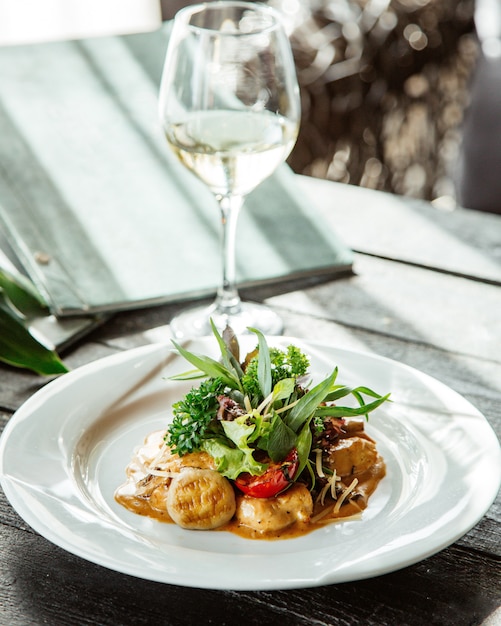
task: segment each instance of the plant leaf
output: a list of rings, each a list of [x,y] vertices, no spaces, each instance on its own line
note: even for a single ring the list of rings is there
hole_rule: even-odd
[[[290,397],[294,391],[295,385],[295,378],[285,378],[278,381],[273,388],[272,397],[273,402],[286,399]]]
[[[254,328],[248,328],[258,336],[259,347],[258,360],[258,381],[264,399],[271,393],[272,387],[271,360],[268,344],[262,332]]]
[[[51,350],[36,340],[25,325],[22,319],[16,315],[6,299],[4,293],[0,291],[0,360],[10,365],[29,369],[41,375],[48,375],[66,373],[68,370],[55,351]]]
[[[308,393],[301,397],[297,404],[293,407],[285,419],[286,424],[296,433],[302,426],[315,412],[318,406],[326,397],[332,388],[338,372],[337,367],[329,377],[325,379],[308,392]]]
[[[233,332],[228,329],[224,337],[220,335],[212,319],[210,321],[214,336],[215,336],[220,349],[223,365],[239,379],[243,374],[242,370],[239,363],[226,339],[230,342],[237,345],[233,347],[238,355],[239,352],[239,348],[237,339]]]
[[[294,431],[289,428],[283,421],[277,413],[272,420],[271,429],[267,441],[267,451],[271,459],[276,462],[284,458],[292,448],[296,446],[297,436]]]
[[[299,465],[298,470],[296,476],[299,477],[307,463],[311,449],[312,445],[312,433],[310,427],[310,419],[305,422],[297,438],[296,444],[296,448],[298,452],[299,461]]]
[[[234,389],[241,389],[240,380],[236,376],[223,365],[210,357],[193,353],[185,349],[173,340],[172,341],[173,344],[181,356],[182,356],[189,362],[208,376],[214,378],[220,378],[228,386]]]
[[[41,316],[48,314],[48,309],[46,303],[28,279],[20,275],[16,277],[5,269],[0,269],[0,286],[3,290],[5,295],[20,312],[27,317]]]
[[[318,407],[314,415],[325,417],[348,417],[366,415],[377,408],[389,399],[390,395],[389,393],[384,396],[379,396],[377,400],[367,404],[363,404],[357,408],[338,406],[326,406]]]

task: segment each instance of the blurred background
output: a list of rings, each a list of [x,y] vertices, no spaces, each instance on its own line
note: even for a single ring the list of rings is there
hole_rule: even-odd
[[[287,16],[302,92],[303,118],[301,132],[288,164],[298,173],[429,200],[442,209],[452,209],[458,204],[481,210],[501,213],[501,0],[269,0]],[[161,0],[164,18],[170,18],[186,2]]]
[[[427,200],[446,210],[459,205],[501,214],[501,0],[267,0],[286,16],[302,92],[303,119],[300,135],[289,162],[294,172]],[[28,42],[40,35],[42,23],[48,39],[64,35],[68,38],[155,30],[162,20],[171,19],[181,7],[195,0],[0,0],[0,36],[17,32]]]

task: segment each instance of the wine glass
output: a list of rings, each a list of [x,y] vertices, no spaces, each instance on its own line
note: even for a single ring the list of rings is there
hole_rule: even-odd
[[[168,143],[180,162],[206,184],[215,197],[220,207],[222,227],[222,281],[214,303],[208,307],[199,306],[182,312],[171,321],[171,330],[177,338],[207,335],[211,333],[210,319],[220,331],[228,325],[238,334],[246,332],[247,327],[254,327],[266,334],[279,334],[284,330],[280,316],[263,305],[241,301],[236,284],[235,267],[236,228],[238,215],[245,197],[265,179],[287,158],[296,140],[300,121],[300,104],[299,91],[291,48],[279,14],[269,6],[257,3],[223,0],[189,6],[179,11],[175,16],[166,56],[160,90],[159,107],[160,117]],[[253,250],[249,254],[259,254],[259,250]]]

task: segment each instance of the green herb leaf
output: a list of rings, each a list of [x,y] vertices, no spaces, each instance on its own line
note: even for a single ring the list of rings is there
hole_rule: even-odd
[[[295,382],[296,382],[294,378],[287,378],[281,380],[276,383],[273,389],[272,396],[272,400],[273,402],[286,399],[290,397],[293,393],[295,388]]]
[[[196,380],[194,379],[206,378],[207,376],[205,373],[198,369],[194,369],[179,374],[173,375],[169,377],[170,380],[179,381]]]
[[[311,418],[318,406],[330,392],[337,376],[338,368],[336,368],[329,377],[324,380],[299,399],[298,403],[291,409],[284,421],[294,432],[298,432],[302,425]]]
[[[255,426],[254,432],[248,437],[248,443],[252,443],[258,440],[260,441],[266,441],[271,428],[271,422],[267,419],[265,419],[263,415],[258,413],[256,410],[252,415],[252,419]],[[261,449],[266,450],[266,444],[264,447],[259,444],[257,447]]]
[[[168,428],[165,438],[167,445],[171,446],[174,451],[181,456],[199,449],[204,438],[215,434],[219,425],[215,420],[218,408],[217,396],[224,391],[224,383],[219,379],[210,379],[202,382],[198,388],[192,388],[183,399],[173,405],[173,419]]]
[[[212,319],[210,321],[214,335],[218,343],[220,350],[223,364],[229,372],[233,374],[236,379],[240,379],[243,374],[241,367],[235,356],[223,337],[219,333]],[[236,338],[233,334],[228,337],[228,341],[233,342],[237,342]],[[230,333],[225,333],[227,337]]]
[[[258,380],[263,398],[266,398],[271,393],[272,387],[271,361],[269,348],[265,337],[262,332],[257,329],[248,328],[257,335],[259,344],[258,365]]]
[[[390,394],[383,396],[379,396],[377,400],[367,404],[362,404],[361,406],[353,408],[352,407],[336,406],[322,406],[317,408],[315,412],[315,416],[326,417],[350,417],[366,415],[380,406],[389,399]]]
[[[267,441],[267,451],[271,459],[277,462],[285,458],[292,448],[296,446],[297,434],[286,425],[278,414],[275,414],[271,424],[271,429]]]
[[[355,388],[351,388],[346,386],[339,385],[334,388],[332,392],[328,394],[325,399],[325,402],[335,401],[350,394],[357,398],[360,404],[364,404],[362,394],[364,394],[374,398],[380,398],[381,395],[367,387],[360,386]]]
[[[219,378],[228,386],[234,389],[241,389],[240,381],[237,375],[236,376],[223,365],[210,357],[193,353],[185,349],[173,340],[171,341],[179,353],[181,355],[189,362],[210,377],[215,378]]]
[[[307,420],[303,426],[297,438],[296,444],[296,448],[298,452],[299,463],[298,470],[296,476],[300,476],[301,473],[306,465],[307,465],[312,445],[312,433],[310,427],[310,420]]]

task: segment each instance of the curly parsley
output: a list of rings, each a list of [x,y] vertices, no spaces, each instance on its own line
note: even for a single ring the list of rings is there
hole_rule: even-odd
[[[288,378],[297,378],[306,374],[310,365],[308,357],[297,347],[293,345],[289,345],[285,351],[277,348],[270,348],[270,352],[272,383],[273,387],[279,381]],[[251,397],[260,395],[260,387],[258,377],[258,371],[259,353],[249,361],[241,380],[244,392]]]
[[[218,378],[208,378],[202,382],[198,388],[192,388],[182,400],[173,405],[173,420],[165,437],[165,441],[175,452],[181,456],[199,449],[203,439],[209,436],[213,436],[219,427],[216,421],[216,416],[219,405],[216,397],[224,392],[225,386],[222,380]]]

